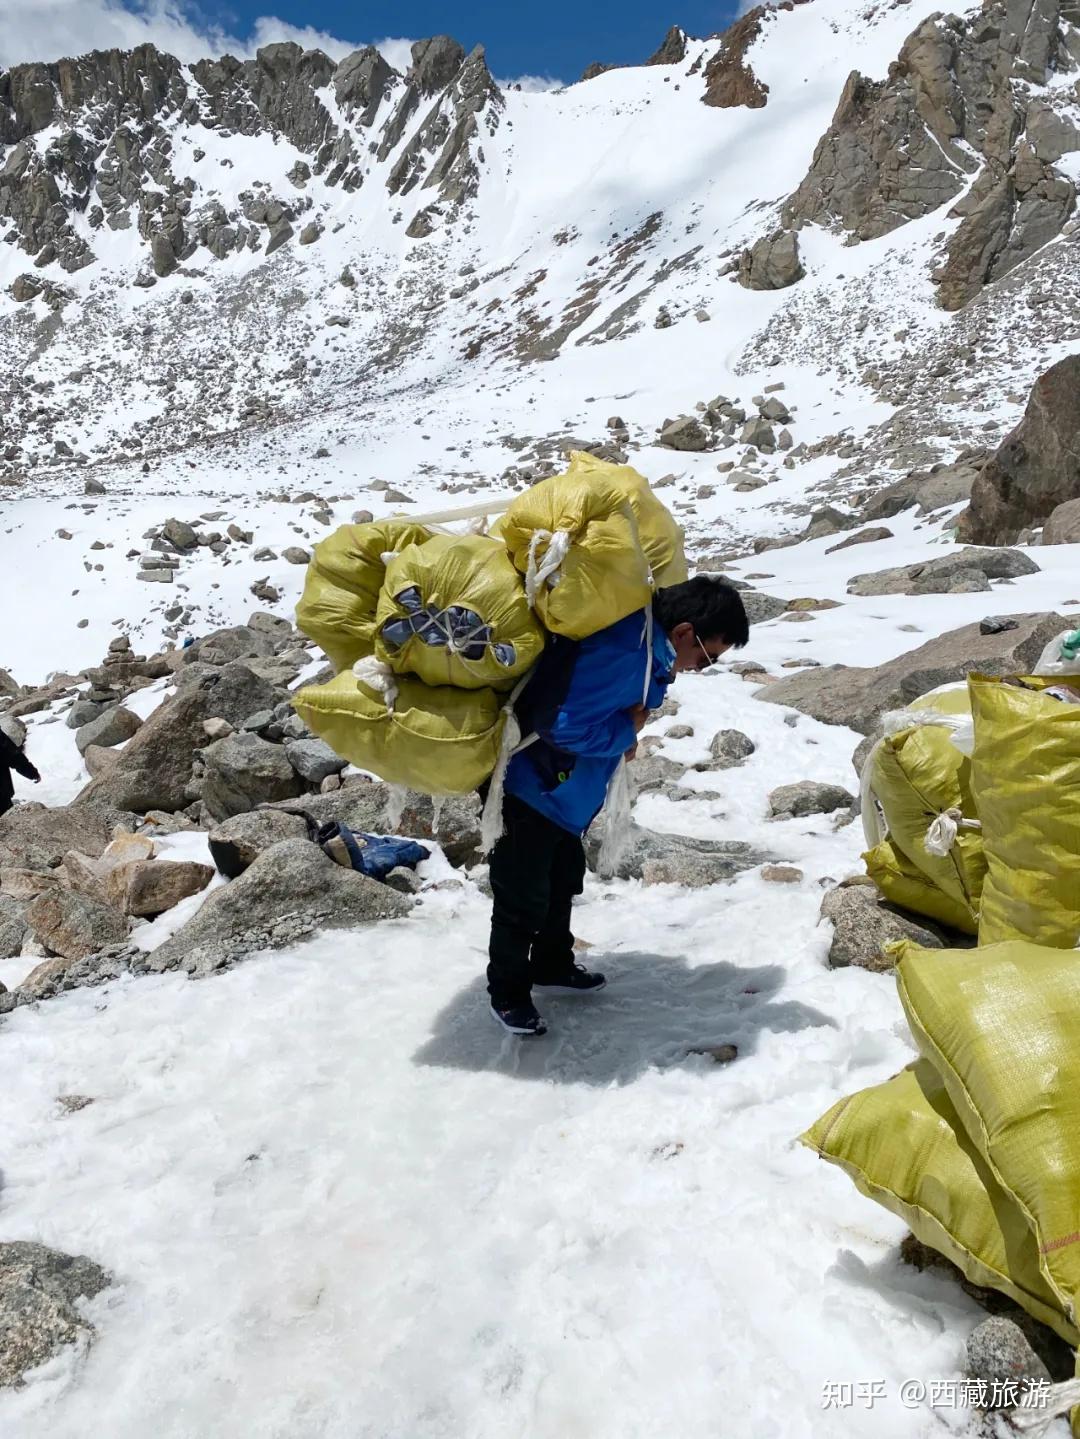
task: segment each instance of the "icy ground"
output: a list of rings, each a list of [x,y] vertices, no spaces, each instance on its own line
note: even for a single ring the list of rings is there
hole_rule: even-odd
[[[858,736],[754,700],[754,686],[726,672],[680,678],[674,692],[695,737],[667,742],[670,756],[694,763],[717,728],[740,727],[758,746],[745,768],[718,777],[722,802],[642,800],[637,818],[658,828],[754,841],[805,872],[801,884],[777,887],[755,873],[707,891],[590,880],[575,926],[610,987],[590,1000],[548,999],[549,1037],[531,1044],[501,1038],[487,1013],[482,983],[487,906],[476,886],[429,892],[410,920],[325,937],[197,983],[172,975],[79,992],[11,1016],[0,1037],[3,1233],[91,1255],[117,1280],[87,1307],[100,1335],[89,1351],[69,1351],[0,1399],[0,1432],[15,1439],[83,1439],[89,1431],[113,1438],[464,1439],[668,1436],[916,1436],[969,1431],[964,1412],[899,1403],[901,1381],[959,1378],[966,1335],[982,1315],[953,1282],[899,1263],[900,1225],[794,1141],[837,1097],[890,1076],[913,1054],[890,977],[824,967],[829,935],[816,924],[821,882],[856,870],[862,833],[821,817],[777,823],[765,820],[767,790],[804,777],[854,784],[849,758]],[[1037,552],[1045,571],[989,595],[853,600],[802,625],[757,626],[748,654],[774,669],[787,657],[881,660],[921,640],[902,621],[934,634],[984,613],[1064,603],[1078,556],[1065,548]],[[903,516],[896,540],[824,557],[825,540],[744,562],[774,572],[764,589],[841,597],[849,573],[927,552]],[[827,1381],[886,1382],[888,1400],[843,1411],[821,1408]],[[71,731],[32,719],[31,754],[49,737],[57,766]],[[739,1059],[723,1066],[689,1051],[729,1042]],[[70,1093],[94,1099],[74,1114],[57,1101]]]

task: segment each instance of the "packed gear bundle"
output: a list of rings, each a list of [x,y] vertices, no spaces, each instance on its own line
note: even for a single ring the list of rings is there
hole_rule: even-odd
[[[907,943],[897,946],[899,992],[921,1058],[889,1081],[837,1102],[801,1139],[817,1154],[844,1169],[861,1191],[904,1219],[919,1238],[948,1257],[974,1283],[1000,1290],[1076,1348],[1080,1341],[1080,1049],[1074,1040],[1080,1007],[1080,968],[1077,953],[1012,939],[984,948],[951,951],[925,950]],[[1080,1384],[1061,1385],[1032,1416],[1045,1423],[1080,1403]],[[1080,1437],[1080,1409],[1073,1409],[1073,1434]]]
[[[970,675],[966,685],[947,685],[884,719],[885,736],[874,746],[862,770],[862,813],[867,842],[866,868],[886,899],[988,944],[1012,937],[1058,947],[1080,946],[1080,884],[1075,877],[1080,845],[1080,631],[1060,635],[1045,651],[1035,675],[1002,678]]]
[[[521,736],[512,713],[515,702],[545,646],[545,631],[581,640],[650,605],[656,588],[687,579],[682,530],[636,471],[575,452],[565,473],[542,481],[493,513],[504,510],[488,534],[447,534],[436,521],[394,519],[343,527],[316,547],[296,616],[300,628],[320,645],[339,672],[331,682],[301,690],[294,705],[306,724],[346,759],[390,782],[435,795],[467,794],[494,775],[496,784]]]

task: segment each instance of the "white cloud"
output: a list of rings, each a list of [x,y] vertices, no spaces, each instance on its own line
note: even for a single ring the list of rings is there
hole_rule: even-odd
[[[52,61],[98,49],[128,49],[147,42],[185,61],[228,53],[247,59],[262,45],[292,40],[306,49],[318,48],[337,61],[365,42],[341,39],[311,26],[296,26],[269,15],[256,19],[250,39],[242,40],[211,20],[185,0],[67,0],[0,0],[3,22],[0,26],[0,67],[31,61]],[[373,42],[394,68],[405,71],[411,62],[409,39],[391,37]]]
[[[519,86],[524,93],[539,93],[552,91],[561,87],[566,83],[554,77],[526,74],[508,79],[498,79],[497,84],[504,90],[514,86]]]

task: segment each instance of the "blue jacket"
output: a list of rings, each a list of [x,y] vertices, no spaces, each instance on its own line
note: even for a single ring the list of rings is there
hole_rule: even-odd
[[[608,785],[623,754],[634,745],[637,735],[628,711],[643,701],[650,709],[659,707],[674,676],[674,651],[660,626],[654,626],[651,656],[646,651],[646,612],[640,611],[580,642],[551,635],[536,671],[519,700],[517,710],[523,738],[535,733],[540,737],[510,760],[504,789],[569,832],[583,834],[602,807]]]

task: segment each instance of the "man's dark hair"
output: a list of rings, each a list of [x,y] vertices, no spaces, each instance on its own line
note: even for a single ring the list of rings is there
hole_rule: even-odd
[[[736,648],[743,648],[749,640],[749,624],[743,602],[738,591],[720,577],[709,575],[698,575],[685,582],[660,589],[654,597],[654,613],[657,621],[668,634],[680,623],[690,623],[699,641],[719,640]]]

